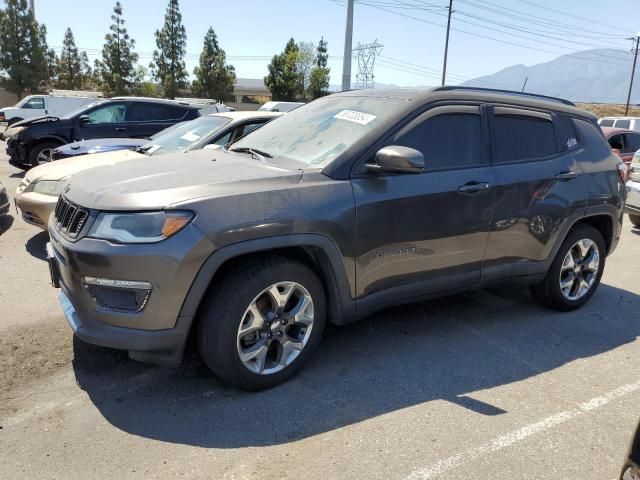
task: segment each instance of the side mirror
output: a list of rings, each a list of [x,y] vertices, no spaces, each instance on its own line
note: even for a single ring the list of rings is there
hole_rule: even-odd
[[[375,163],[366,165],[370,171],[377,172],[400,173],[419,173],[423,172],[425,167],[423,154],[419,151],[412,148],[401,146],[388,146],[379,150],[375,156]]]
[[[78,117],[79,123],[81,125],[85,125],[89,123],[90,123],[90,119],[88,115],[80,115],[82,116]]]

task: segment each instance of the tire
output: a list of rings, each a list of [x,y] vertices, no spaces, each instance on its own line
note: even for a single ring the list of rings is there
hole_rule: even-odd
[[[640,228],[640,215],[629,214],[629,218],[634,227],[639,228]]]
[[[599,231],[590,225],[582,224],[572,229],[561,246],[543,281],[530,287],[535,298],[546,307],[560,311],[569,311],[577,309],[589,301],[599,285],[604,269],[606,257],[606,249],[604,240]],[[577,242],[590,246],[589,252],[593,251],[591,246],[597,249],[598,261],[594,272],[589,266],[581,273],[576,274],[574,268],[569,266],[574,259],[579,256],[582,249]],[[576,279],[564,294],[561,285],[563,277],[568,285],[573,275]],[[583,290],[579,278],[588,278],[589,288],[579,295],[577,294]],[[564,265],[570,250],[573,252],[571,259]],[[588,253],[586,260],[593,259]],[[576,266],[583,263],[575,261]],[[572,295],[573,291],[577,295]],[[585,260],[584,265],[588,264]]]
[[[320,341],[326,321],[326,298],[322,283],[313,271],[302,263],[281,256],[260,256],[244,262],[227,271],[211,287],[200,314],[197,335],[198,348],[203,361],[222,380],[242,389],[256,391],[270,388],[287,380],[308,362]],[[278,311],[274,294],[266,291],[271,287],[277,287],[276,296],[290,298],[285,307]],[[308,322],[310,311],[312,319],[311,325],[307,326],[288,316],[294,312],[300,312],[296,317]],[[268,353],[246,361],[257,350],[264,352],[265,347]],[[241,326],[252,332],[242,336]],[[302,347],[293,351],[292,344]],[[241,353],[245,354],[245,362],[241,358]],[[250,313],[249,306],[256,306]],[[295,339],[295,343],[289,344],[290,339]],[[302,300],[310,298],[306,305]]]
[[[60,143],[51,141],[45,141],[36,144],[31,150],[29,154],[29,163],[33,168],[44,163],[49,163],[44,161],[40,158],[41,154],[45,153],[49,150],[51,150],[60,146]]]

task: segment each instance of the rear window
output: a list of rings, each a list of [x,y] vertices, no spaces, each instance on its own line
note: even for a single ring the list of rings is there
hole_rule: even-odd
[[[630,120],[617,120],[615,123],[615,127],[618,128],[622,128],[627,129],[629,128],[631,123]]]
[[[558,153],[557,143],[554,126],[551,120],[525,115],[510,115],[495,115],[493,123],[493,136],[494,150],[493,159],[494,163],[501,163],[531,160],[547,157]]]
[[[600,120],[599,125],[602,127],[613,127],[614,124],[614,120],[612,119],[602,119],[604,120]]]

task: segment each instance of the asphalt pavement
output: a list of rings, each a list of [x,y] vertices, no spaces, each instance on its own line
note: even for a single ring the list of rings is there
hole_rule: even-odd
[[[587,307],[572,313],[556,313],[539,306],[523,287],[504,287],[387,310],[350,326],[329,328],[312,363],[289,383],[261,393],[245,393],[223,385],[191,354],[181,367],[167,369],[134,362],[123,352],[86,345],[74,338],[58,306],[57,291],[50,286],[44,251],[48,234],[24,223],[14,212],[0,221],[0,370],[0,479],[39,479],[315,479],[419,480],[434,479],[616,479],[640,412],[640,233],[627,222],[616,254],[608,258],[602,285]],[[0,155],[0,180],[12,194],[23,175]]]

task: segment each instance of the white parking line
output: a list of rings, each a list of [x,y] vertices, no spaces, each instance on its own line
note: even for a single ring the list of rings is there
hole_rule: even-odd
[[[450,457],[441,460],[427,467],[415,471],[408,475],[404,480],[425,480],[432,479],[446,472],[469,462],[517,443],[527,438],[552,428],[579,416],[593,411],[607,404],[613,400],[623,397],[640,389],[640,379],[639,381],[630,384],[624,385],[603,395],[579,404],[574,408],[557,413],[544,419],[498,437],[493,440]]]

